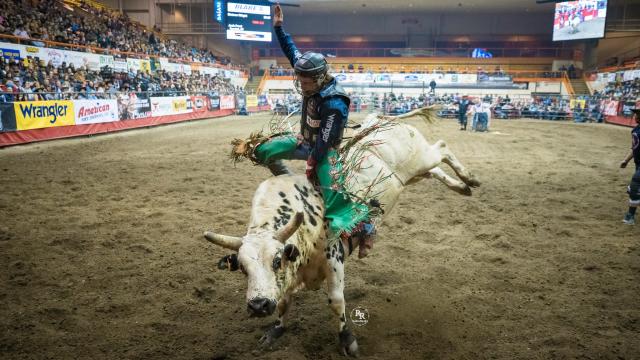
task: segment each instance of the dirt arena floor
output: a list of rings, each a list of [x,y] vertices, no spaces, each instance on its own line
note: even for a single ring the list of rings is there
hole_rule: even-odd
[[[244,306],[245,276],[215,269],[218,258],[229,253],[203,240],[201,233],[208,228],[231,235],[245,234],[253,191],[270,173],[244,162],[234,167],[227,158],[229,140],[260,128],[268,117],[256,115],[194,122],[88,138],[48,142],[0,150],[0,359],[339,359],[336,324],[322,290],[298,294],[290,329],[272,349],[259,349],[256,342],[274,319],[249,319]],[[633,170],[617,168],[630,146],[630,129],[608,125],[519,120],[495,121],[491,133],[478,134],[459,131],[453,120],[443,120],[434,126],[412,121],[431,142],[444,138],[461,161],[484,182],[471,198],[462,197],[432,179],[410,186],[384,224],[371,256],[359,261],[355,255],[347,260],[347,310],[359,305],[369,310],[370,323],[355,329],[363,359],[636,359],[640,356],[640,227],[620,223],[627,206],[625,190]]]

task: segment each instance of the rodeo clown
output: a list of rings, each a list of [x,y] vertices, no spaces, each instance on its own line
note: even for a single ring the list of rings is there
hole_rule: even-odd
[[[635,172],[628,187],[629,201],[629,209],[622,222],[629,225],[635,225],[635,215],[637,208],[640,204],[640,109],[634,109],[633,111],[636,123],[638,124],[632,131],[632,147],[630,152],[620,164],[620,168],[625,168],[630,160],[633,158],[635,163]]]
[[[360,202],[354,202],[344,193],[339,191],[331,174],[336,172],[337,151],[341,143],[348,118],[350,99],[329,73],[329,66],[323,55],[313,52],[300,53],[289,35],[282,29],[283,13],[280,5],[275,5],[274,24],[275,33],[283,51],[293,66],[296,78],[295,83],[296,89],[304,96],[301,111],[300,134],[278,134],[265,139],[256,140],[252,145],[244,149],[244,154],[256,163],[266,165],[274,175],[288,174],[289,172],[281,160],[307,160],[306,176],[312,183],[320,188],[325,206],[325,217],[329,222],[330,236],[339,237],[350,255],[355,246],[359,246],[359,257],[364,258],[372,247],[376,231],[371,218],[369,205]]]

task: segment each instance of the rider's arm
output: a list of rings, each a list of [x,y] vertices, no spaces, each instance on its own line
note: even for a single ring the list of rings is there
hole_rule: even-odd
[[[300,58],[301,54],[295,45],[290,35],[285,32],[282,26],[275,26],[274,29],[279,43],[283,52],[288,59],[292,67],[293,67],[296,61]]]
[[[320,111],[321,122],[320,129],[316,142],[311,153],[311,157],[318,163],[325,157],[329,148],[336,147],[341,142],[343,133],[348,117],[348,105],[343,98],[335,97],[326,100],[322,105]]]

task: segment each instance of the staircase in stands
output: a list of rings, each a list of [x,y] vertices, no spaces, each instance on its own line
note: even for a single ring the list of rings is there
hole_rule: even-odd
[[[585,95],[591,95],[590,91],[587,85],[584,80],[585,79],[579,78],[577,79],[571,79],[571,84],[573,88],[575,97],[576,96]]]
[[[245,93],[250,94],[257,94],[259,86],[261,82],[262,78],[262,76],[254,76],[251,80],[246,83],[245,88]]]

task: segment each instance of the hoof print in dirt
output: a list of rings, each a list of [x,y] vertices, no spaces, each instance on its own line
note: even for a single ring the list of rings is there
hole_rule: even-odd
[[[269,330],[267,330],[265,334],[260,338],[259,343],[262,347],[269,347],[273,345],[277,339],[278,339],[283,335],[285,331],[285,327],[273,325]]]

